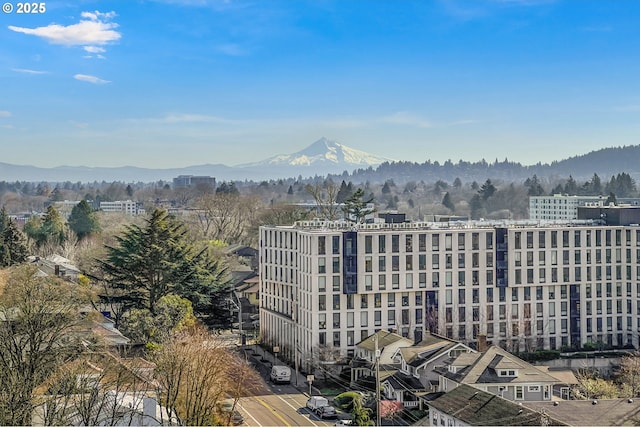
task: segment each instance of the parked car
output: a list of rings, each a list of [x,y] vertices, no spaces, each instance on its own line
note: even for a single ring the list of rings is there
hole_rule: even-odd
[[[320,396],[311,396],[308,400],[306,404],[306,407],[311,410],[315,412],[318,408],[326,406],[329,406],[328,400],[324,397]]]
[[[317,408],[315,412],[316,412],[317,416],[322,419],[329,418],[337,418],[338,414],[333,406],[324,406]]]
[[[353,424],[353,420],[349,419],[338,419],[334,424],[335,427],[348,426],[352,426]]]
[[[240,412],[236,411],[234,411],[232,416],[231,419],[231,424],[235,426],[236,426],[240,425],[244,423],[244,418]]]

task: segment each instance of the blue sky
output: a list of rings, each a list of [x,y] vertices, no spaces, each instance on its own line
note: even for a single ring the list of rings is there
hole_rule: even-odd
[[[640,1],[473,0],[465,1],[304,0],[190,0],[50,1],[43,14],[0,13],[0,134],[2,162],[50,167],[58,165],[172,167],[209,163],[240,164],[300,150],[323,136],[354,148],[393,159],[411,161],[508,158],[526,164],[552,161],[602,148],[640,143]]]

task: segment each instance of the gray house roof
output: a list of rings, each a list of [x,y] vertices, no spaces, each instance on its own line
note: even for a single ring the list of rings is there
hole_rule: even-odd
[[[448,372],[442,373],[445,377],[449,378],[458,383],[463,384],[508,383],[513,384],[526,383],[547,383],[552,384],[561,382],[558,379],[550,375],[545,371],[540,369],[496,346],[492,346],[482,353],[470,353],[462,354],[451,363],[458,368],[456,373]],[[517,376],[513,377],[498,376],[499,370],[517,370]]]
[[[457,419],[468,425],[482,426],[493,425],[524,426],[537,426],[545,424],[550,425],[567,425],[551,417],[547,417],[541,412],[525,407],[502,398],[496,395],[482,391],[467,385],[462,385],[427,403],[431,407],[441,412]]]
[[[557,402],[523,402],[524,406],[540,411],[543,411],[556,419],[561,420],[569,425],[578,426],[636,426],[640,425],[640,399],[628,399],[617,399],[597,400],[595,404],[593,400],[569,400]]]

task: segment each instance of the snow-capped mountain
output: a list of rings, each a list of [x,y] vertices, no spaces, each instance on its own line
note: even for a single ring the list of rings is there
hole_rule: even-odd
[[[102,181],[151,182],[162,180],[170,181],[178,175],[197,175],[214,176],[218,180],[259,180],[295,177],[301,175],[306,178],[316,175],[340,174],[346,171],[350,173],[359,168],[365,169],[392,160],[373,155],[324,138],[322,138],[306,148],[293,154],[275,156],[259,162],[234,166],[228,166],[221,164],[201,164],[182,168],[160,169],[151,169],[135,167],[77,167],[63,166],[51,168],[44,168],[0,163],[0,180],[12,181],[49,182],[79,181],[83,182]]]
[[[262,161],[254,163],[241,165],[238,167],[246,167],[250,168],[278,166],[301,167],[328,167],[332,169],[352,169],[372,166],[376,166],[384,162],[393,160],[378,156],[359,150],[354,149],[347,146],[323,137],[306,148],[300,151],[290,154],[280,154]]]

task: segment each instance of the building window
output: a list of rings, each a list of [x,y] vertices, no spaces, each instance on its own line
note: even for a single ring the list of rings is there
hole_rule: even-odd
[[[318,260],[318,273],[321,274],[325,274],[326,272],[326,259],[323,257],[319,257]]]
[[[524,400],[524,387],[522,386],[515,386],[515,400]]]

